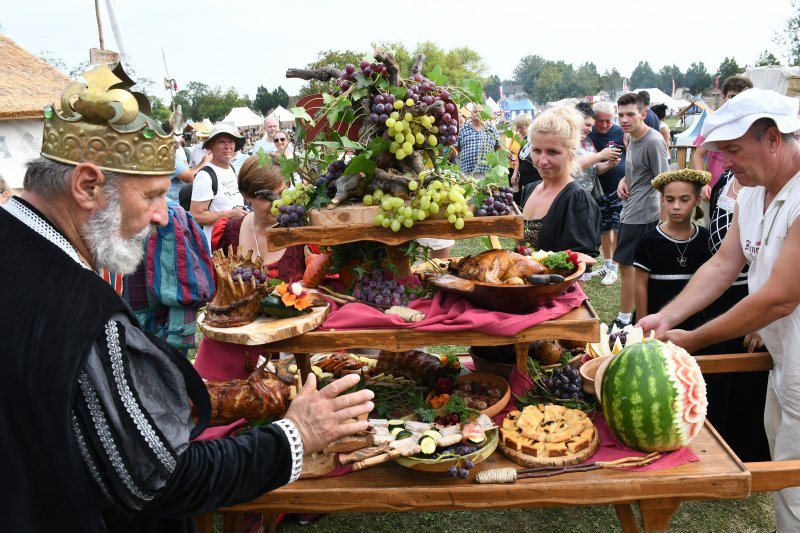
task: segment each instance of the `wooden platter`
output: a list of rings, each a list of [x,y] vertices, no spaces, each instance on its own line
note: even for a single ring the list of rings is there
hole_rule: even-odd
[[[370,223],[320,226],[315,225],[293,228],[281,228],[274,226],[267,230],[267,243],[269,251],[280,250],[297,244],[320,243],[335,245],[367,240],[374,241],[389,245],[399,245],[420,238],[462,239],[490,235],[519,239],[523,239],[523,219],[521,215],[507,215],[491,217],[475,217],[466,219],[463,230],[458,230],[446,220],[430,219],[416,222],[411,228],[402,227],[397,233]]]
[[[580,463],[592,457],[596,451],[599,445],[599,432],[595,429],[593,439],[588,447],[575,454],[563,457],[537,457],[514,450],[508,447],[501,441],[499,444],[500,449],[504,455],[518,464],[527,467],[562,466],[566,466]]]
[[[228,328],[213,327],[204,323],[205,313],[201,313],[197,319],[198,327],[204,335],[214,340],[236,344],[247,345],[263,345],[283,340],[297,336],[317,328],[325,319],[330,311],[330,304],[312,308],[311,312],[295,317],[281,319],[265,316],[261,316],[251,323],[243,326]]]
[[[398,457],[393,460],[400,465],[413,470],[430,473],[442,473],[446,472],[450,466],[456,466],[460,460],[456,458],[439,460],[414,457]],[[491,455],[497,447],[500,439],[498,429],[495,427],[486,431],[487,441],[483,446],[474,452],[462,458],[471,460],[475,464],[480,463]]]

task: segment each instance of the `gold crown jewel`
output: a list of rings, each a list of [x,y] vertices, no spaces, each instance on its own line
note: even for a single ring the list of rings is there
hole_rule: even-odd
[[[61,96],[61,114],[51,105],[44,108],[45,122],[41,155],[49,159],[69,164],[76,164],[89,161],[106,170],[132,174],[155,175],[173,174],[175,170],[175,144],[172,136],[164,133],[157,121],[147,116],[150,108],[146,95],[128,90],[135,84],[124,72],[120,63],[113,70],[104,64],[82,74],[89,85],[74,82],[66,87]]]

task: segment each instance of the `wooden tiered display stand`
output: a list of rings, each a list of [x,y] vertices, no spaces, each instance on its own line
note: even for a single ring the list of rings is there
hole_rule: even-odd
[[[472,331],[454,333],[416,331],[404,328],[375,330],[313,331],[267,345],[266,349],[273,351],[293,352],[303,378],[310,370],[310,353],[357,348],[374,348],[395,351],[405,351],[422,346],[458,343],[475,346],[493,346],[499,344],[515,344],[517,368],[527,370],[528,345],[535,339],[556,338],[578,341],[591,341],[599,338],[599,320],[595,310],[587,303],[564,316],[527,329],[512,337],[500,337]],[[267,232],[267,244],[270,251],[282,249],[293,245],[310,243],[334,245],[363,241],[374,241],[387,245],[388,256],[397,267],[401,275],[410,273],[409,262],[397,246],[419,238],[462,239],[490,235],[521,239],[523,235],[523,217],[519,214],[503,216],[467,218],[463,230],[457,230],[445,220],[430,219],[416,222],[412,228],[403,228],[396,232],[370,224],[351,224],[284,228],[272,227]]]

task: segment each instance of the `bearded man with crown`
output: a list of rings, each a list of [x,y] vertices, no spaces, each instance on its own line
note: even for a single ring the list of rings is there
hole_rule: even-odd
[[[336,439],[366,429],[366,422],[342,422],[372,410],[369,391],[338,396],[358,381],[350,375],[318,391],[312,376],[291,404],[284,418],[227,439],[193,440],[206,426],[211,405],[205,386],[189,362],[172,347],[144,331],[125,302],[94,271],[103,268],[124,274],[133,272],[143,255],[143,243],[156,226],[167,224],[166,195],[175,166],[173,141],[150,116],[146,97],[128,90],[134,85],[118,64],[113,70],[104,64],[84,74],[88,84],[72,83],[63,92],[59,109],[46,106],[42,156],[29,164],[24,180],[24,193],[0,207],[0,357],[4,366],[0,381],[0,475],[4,488],[0,506],[4,531],[166,531],[194,531],[192,516],[251,499],[299,478],[304,454],[316,452]]]

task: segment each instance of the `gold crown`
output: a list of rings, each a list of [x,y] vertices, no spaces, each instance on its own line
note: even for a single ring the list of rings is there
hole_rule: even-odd
[[[175,170],[175,144],[172,136],[165,134],[157,122],[145,114],[151,110],[146,96],[129,90],[134,84],[119,64],[112,70],[106,65],[99,66],[82,74],[89,86],[74,82],[66,87],[61,96],[61,114],[51,105],[44,108],[45,121],[41,155],[49,159],[68,164],[76,164],[89,161],[106,170],[132,174],[155,175],[173,174]]]

